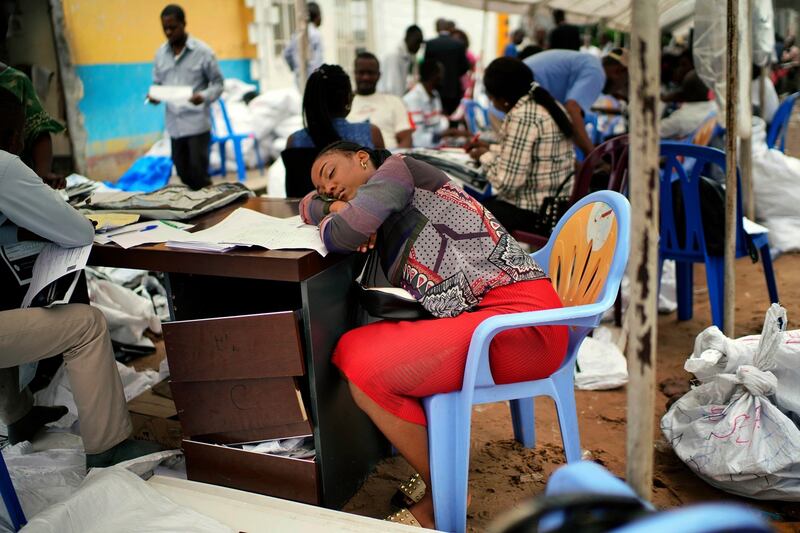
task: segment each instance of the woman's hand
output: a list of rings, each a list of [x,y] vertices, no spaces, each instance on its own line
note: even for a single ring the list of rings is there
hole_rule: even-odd
[[[337,213],[343,209],[348,205],[346,201],[335,200],[330,204],[329,209],[329,213]]]
[[[481,144],[474,147],[469,150],[469,155],[473,160],[478,161],[483,154],[489,151],[489,148],[488,144]]]
[[[377,233],[373,233],[366,242],[361,245],[356,250],[361,253],[365,253],[370,250],[374,249],[376,238]]]

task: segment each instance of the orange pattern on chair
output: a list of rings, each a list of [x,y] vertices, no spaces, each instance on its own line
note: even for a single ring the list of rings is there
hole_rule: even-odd
[[[710,142],[717,123],[717,116],[715,115],[706,120],[696,131],[692,138],[691,143],[700,146],[708,146],[709,142]]]
[[[611,206],[602,202],[593,202],[583,207],[572,215],[561,228],[553,243],[550,256],[549,272],[551,280],[565,307],[594,303],[610,270],[617,239],[617,221]]]

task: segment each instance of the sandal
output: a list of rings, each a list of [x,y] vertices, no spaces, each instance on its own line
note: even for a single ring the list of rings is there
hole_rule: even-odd
[[[422,528],[423,527],[413,515],[407,508],[404,508],[399,511],[388,516],[385,520],[391,522],[398,523],[414,527]]]
[[[419,474],[416,473],[404,482],[400,483],[398,489],[392,498],[391,502],[394,507],[398,509],[404,508],[419,502],[425,494],[427,486]]]

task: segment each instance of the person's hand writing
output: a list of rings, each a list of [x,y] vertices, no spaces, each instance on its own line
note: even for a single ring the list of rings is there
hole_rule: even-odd
[[[474,160],[478,161],[483,154],[489,151],[488,145],[479,145],[469,150],[469,156]]]
[[[66,188],[66,178],[63,176],[51,173],[49,173],[46,177],[42,178],[45,184],[46,184],[55,190],[58,190]]]
[[[202,104],[205,100],[203,96],[199,93],[194,93],[189,100],[192,104],[197,105],[198,105]]]
[[[361,253],[365,253],[374,248],[377,234],[373,233],[366,242],[358,247],[357,251]]]

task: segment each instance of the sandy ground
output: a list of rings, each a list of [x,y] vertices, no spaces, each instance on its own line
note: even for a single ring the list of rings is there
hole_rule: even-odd
[[[535,449],[524,449],[513,440],[510,417],[507,404],[488,404],[474,408],[470,469],[470,488],[473,498],[468,514],[469,531],[484,531],[492,520],[513,506],[543,492],[547,478],[564,460],[558,425],[552,400],[540,397],[536,402],[537,445]],[[741,499],[711,487],[694,475],[675,455],[660,433],[656,431],[654,490],[652,500],[659,508],[675,507],[698,501],[719,500],[745,501],[769,513],[780,531],[800,531],[800,505],[795,503],[763,502]],[[582,447],[590,452],[593,458],[622,478],[625,473],[626,408],[626,389],[609,391],[576,391]],[[657,383],[663,384],[671,380],[688,386],[689,375],[683,369],[683,363],[692,349],[695,336],[711,322],[703,267],[697,267],[695,274],[695,300],[694,319],[679,323],[675,314],[660,316],[657,373]],[[389,503],[398,483],[412,473],[408,464],[399,456],[384,461],[345,507],[346,511],[376,517],[386,516],[391,511]],[[765,312],[769,304],[761,266],[744,259],[737,262],[737,336],[760,332]],[[795,268],[800,268],[800,255],[791,254],[780,257],[775,263],[780,298],[787,311],[791,330],[800,327],[800,290],[795,281]],[[654,415],[656,429],[665,410],[667,397],[659,391]]]

